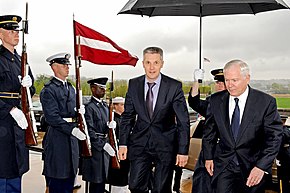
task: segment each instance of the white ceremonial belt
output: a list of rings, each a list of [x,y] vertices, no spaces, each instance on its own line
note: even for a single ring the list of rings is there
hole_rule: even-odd
[[[76,121],[72,118],[63,118],[63,120],[65,120],[67,122],[72,123],[70,122],[74,122]]]

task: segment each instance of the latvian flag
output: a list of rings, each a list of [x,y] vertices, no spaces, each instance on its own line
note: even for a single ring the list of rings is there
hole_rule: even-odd
[[[75,48],[75,56],[81,55],[82,60],[86,60],[95,64],[106,65],[130,65],[135,66],[138,60],[137,56],[133,56],[126,50],[120,47],[115,43],[107,37],[102,34],[87,27],[75,21],[74,22],[74,34],[76,39]],[[79,54],[78,35],[80,42],[80,52]]]

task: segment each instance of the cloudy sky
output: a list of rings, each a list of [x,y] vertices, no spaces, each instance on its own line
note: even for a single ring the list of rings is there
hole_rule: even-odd
[[[142,50],[149,46],[158,46],[163,48],[165,64],[161,72],[182,80],[192,80],[193,69],[198,68],[199,56],[198,52],[199,30],[199,17],[152,17],[133,15],[117,14],[128,0],[28,0],[29,6],[29,34],[25,36],[27,45],[29,63],[35,75],[45,74],[52,75],[51,69],[45,60],[48,56],[60,52],[66,52],[73,53],[73,13],[75,16],[75,20],[105,35],[125,49],[138,56],[139,60],[136,67],[126,66],[101,66],[82,61],[81,76],[92,77],[109,76],[114,69],[115,79],[128,79],[143,74],[142,62]],[[210,70],[216,68],[222,68],[226,62],[232,59],[242,59],[250,65],[252,79],[290,79],[290,10],[279,10],[270,12],[260,13],[256,15],[243,15],[209,16],[203,18],[203,55],[212,62],[203,64],[206,72],[206,79],[211,79]],[[0,0],[0,14],[17,14],[24,17],[26,0]],[[21,53],[21,43],[16,49]],[[70,72],[74,75],[74,66],[72,66]],[[290,0],[284,0],[289,6]]]

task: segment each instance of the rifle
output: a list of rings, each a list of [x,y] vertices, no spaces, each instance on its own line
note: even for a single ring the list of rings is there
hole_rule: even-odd
[[[83,114],[82,114],[78,112],[77,121],[78,128],[84,133],[86,134],[86,138],[87,139],[79,141],[81,142],[81,155],[84,157],[91,157],[92,155],[91,150],[90,139],[88,133],[86,122]],[[76,79],[76,108],[79,109],[82,104],[82,92],[80,82],[80,71],[81,63],[80,44],[80,36],[78,36],[78,55],[75,55],[75,61]]]
[[[34,146],[38,144],[36,138],[34,131],[37,131],[36,127],[36,123],[34,115],[34,113],[31,109],[32,105],[31,95],[29,87],[23,87],[22,85],[21,90],[21,102],[22,110],[25,116],[28,123],[28,127],[25,131],[25,141],[26,145],[30,146]],[[22,23],[23,25],[22,33],[23,31],[22,45],[21,66],[21,74],[22,78],[27,75],[28,75],[29,68],[29,64],[27,63],[27,59],[26,44],[24,40],[25,34],[28,34],[28,19],[27,21],[28,13],[28,3],[26,3],[26,16],[25,21],[24,19]]]
[[[116,136],[115,134],[115,130],[113,128],[109,128],[109,142],[112,147],[113,148],[115,152],[115,156],[111,157],[111,167],[114,169],[120,169],[120,165],[118,157],[117,144]],[[114,120],[113,113],[112,94],[113,88],[113,70],[112,73],[110,87],[110,95],[109,112],[109,122],[110,122]]]

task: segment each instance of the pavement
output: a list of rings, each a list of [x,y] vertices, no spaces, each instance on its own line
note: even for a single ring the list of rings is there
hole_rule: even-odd
[[[22,192],[25,193],[45,193],[46,189],[45,184],[45,179],[43,175],[42,176],[43,162],[41,159],[41,152],[31,151],[30,149],[30,169],[23,177],[22,188]],[[183,173],[181,183],[181,189],[182,193],[190,193],[191,187],[191,180],[192,172],[188,170],[183,170]],[[78,182],[82,185],[80,189],[74,190],[74,193],[84,193],[85,191],[85,184],[83,180],[82,182],[81,176],[78,176]],[[105,189],[109,190],[108,184]]]
[[[42,153],[38,151],[32,150],[29,151],[30,159],[30,169],[27,173],[23,175],[22,182],[22,192],[25,193],[45,193],[46,191],[45,177],[42,174],[43,164],[42,157]],[[191,181],[192,171],[191,171],[184,169],[183,171],[181,183],[181,189],[182,193],[190,193],[191,191]],[[85,183],[86,182],[82,181],[81,176],[78,176],[78,183],[81,184],[81,188],[74,190],[74,193],[85,193]],[[41,148],[42,140],[44,133],[45,132],[38,132],[38,135],[37,140],[39,145],[32,148],[40,150]],[[106,186],[106,190],[109,190],[109,186],[107,184]],[[127,192],[130,193],[130,191]]]

